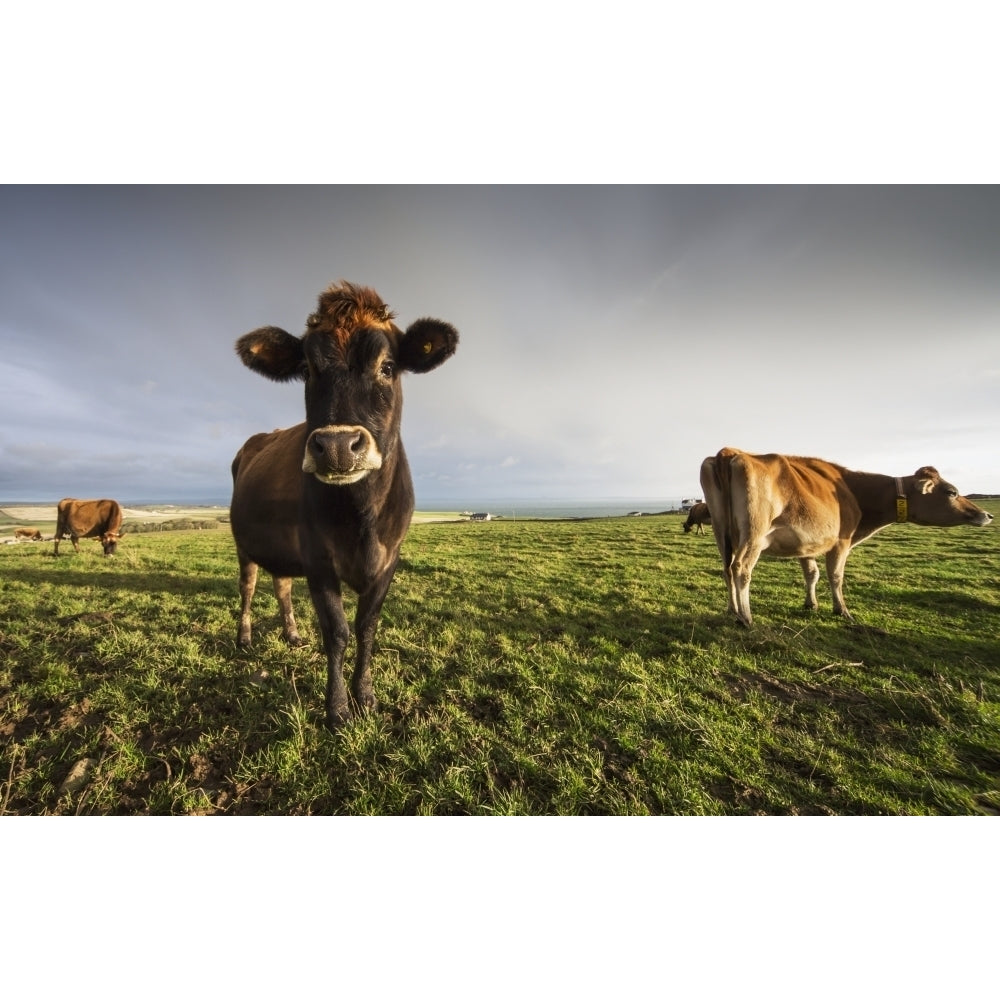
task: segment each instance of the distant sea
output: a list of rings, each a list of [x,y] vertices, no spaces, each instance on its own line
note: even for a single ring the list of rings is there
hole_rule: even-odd
[[[536,498],[483,498],[467,500],[457,500],[453,498],[417,498],[417,511],[453,511],[477,513],[488,513],[493,517],[516,518],[588,518],[622,516],[633,514],[651,514],[680,509],[682,499],[678,497],[656,498],[540,499]]]

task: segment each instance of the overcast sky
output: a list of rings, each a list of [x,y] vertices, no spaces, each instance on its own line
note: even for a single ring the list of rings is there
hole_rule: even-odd
[[[66,495],[107,495],[134,501],[228,497],[231,458],[248,435],[303,419],[302,386],[273,384],[241,366],[232,348],[237,336],[266,323],[300,334],[322,288],[340,278],[374,286],[404,326],[426,314],[454,323],[462,336],[456,356],[431,374],[406,376],[403,434],[421,499],[646,497],[669,498],[697,494],[699,462],[722,447],[816,455],[859,469],[899,475],[931,463],[966,492],[1000,492],[1000,189],[981,187],[601,187],[3,186],[0,194],[0,499],[52,501]]]

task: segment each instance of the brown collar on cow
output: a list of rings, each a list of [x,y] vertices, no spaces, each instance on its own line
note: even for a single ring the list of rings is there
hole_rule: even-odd
[[[900,477],[895,477],[897,495],[896,500],[896,523],[905,523],[908,519],[908,506],[901,479]]]

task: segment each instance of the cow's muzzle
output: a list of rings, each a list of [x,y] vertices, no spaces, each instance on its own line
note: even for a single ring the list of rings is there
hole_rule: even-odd
[[[321,482],[331,485],[346,485],[360,481],[371,472],[381,468],[382,456],[371,433],[363,426],[331,425],[312,430],[306,441],[302,466],[303,472],[314,475]]]

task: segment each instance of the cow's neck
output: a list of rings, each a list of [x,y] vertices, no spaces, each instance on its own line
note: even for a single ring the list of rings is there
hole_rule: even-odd
[[[904,484],[901,477],[895,477],[894,481],[896,489],[896,521],[899,523],[904,523],[908,521],[909,517],[908,503]]]
[[[900,509],[897,502],[901,496],[907,510],[904,520],[908,519],[908,506],[906,498],[913,477],[894,477],[886,475],[845,470],[844,479],[855,498],[861,510],[861,522],[855,534],[855,540],[859,541],[877,531],[898,521]]]

